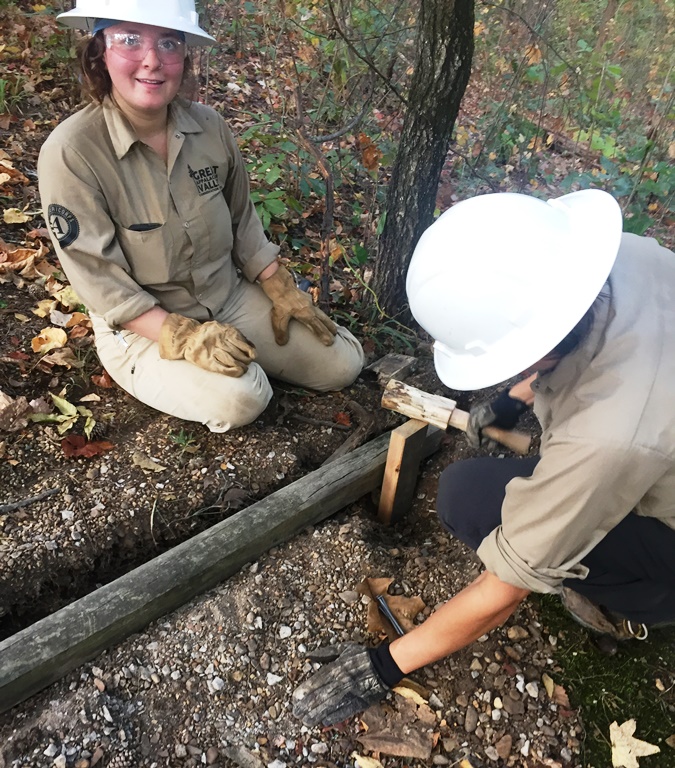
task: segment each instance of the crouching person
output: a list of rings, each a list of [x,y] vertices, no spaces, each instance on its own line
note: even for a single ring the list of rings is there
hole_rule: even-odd
[[[471,412],[468,435],[475,445],[486,444],[482,429],[491,424],[510,429],[531,404],[542,426],[540,456],[521,459],[477,458],[450,465],[440,478],[437,507],[443,526],[477,552],[486,570],[409,634],[372,650],[353,644],[294,692],[294,711],[306,724],[333,724],[377,701],[406,674],[449,655],[504,622],[530,592],[558,594],[577,621],[615,640],[647,637],[649,627],[675,623],[675,255],[651,239],[622,233],[621,209],[609,193],[588,189],[545,202],[519,194],[504,193],[476,197],[453,206],[423,234],[413,257],[406,281],[413,316],[434,339],[435,366],[440,379],[455,391],[488,388],[525,371],[527,378]]]

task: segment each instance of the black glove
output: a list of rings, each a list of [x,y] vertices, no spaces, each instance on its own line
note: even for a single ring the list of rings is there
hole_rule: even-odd
[[[383,698],[390,689],[373,667],[369,650],[354,643],[347,643],[330,656],[323,654],[325,659],[337,659],[322,668],[308,680],[299,686],[293,693],[293,714],[307,726],[313,726],[319,723],[328,726],[342,721],[362,711]]]
[[[466,433],[468,441],[473,448],[487,448],[492,451],[497,447],[496,443],[488,437],[482,435],[482,430],[488,426],[495,426],[504,429],[512,429],[517,423],[521,414],[528,409],[528,405],[523,401],[510,397],[508,390],[503,390],[491,401],[485,401],[473,406],[470,410]]]

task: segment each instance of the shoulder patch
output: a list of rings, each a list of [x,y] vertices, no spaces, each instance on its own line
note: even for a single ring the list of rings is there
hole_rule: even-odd
[[[63,206],[56,204],[49,204],[47,215],[48,226],[62,248],[64,248],[73,243],[77,238],[80,232],[80,228],[78,220],[74,214],[68,209]]]

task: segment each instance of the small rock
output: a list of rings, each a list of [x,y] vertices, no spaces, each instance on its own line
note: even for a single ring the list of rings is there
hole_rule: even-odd
[[[269,716],[272,720],[276,719],[278,715],[276,706],[274,704],[269,707],[268,712]]]
[[[312,744],[310,748],[312,753],[321,755],[328,753],[328,745],[322,742]]]
[[[213,765],[218,759],[219,755],[219,751],[216,747],[212,746],[207,749],[206,754],[206,761],[207,765]]]
[[[510,646],[504,646],[504,650],[507,656],[509,656],[512,660],[517,661],[521,661],[521,654],[512,647]]]
[[[475,731],[478,724],[478,712],[472,705],[467,708],[465,719],[464,728],[467,733],[472,733]]]
[[[54,743],[50,743],[48,747],[44,750],[43,754],[47,757],[52,758],[56,756],[60,751],[58,747]]]
[[[456,697],[456,701],[457,705],[466,708],[469,703],[468,698],[465,694],[461,694]]]
[[[225,682],[220,676],[215,676],[211,681],[212,688],[217,691],[223,690],[225,686]]]
[[[187,756],[187,750],[185,745],[179,743],[175,745],[175,754],[177,758],[183,758]]]
[[[483,670],[483,667],[481,663],[478,659],[474,658],[470,666],[470,670],[479,672]]]
[[[355,591],[350,590],[346,591],[340,593],[339,596],[345,603],[349,605],[354,604],[359,601],[359,594]]]
[[[515,701],[510,695],[504,699],[503,704],[503,709],[511,716],[524,714],[525,708],[523,701],[519,699]]]
[[[525,639],[529,637],[528,631],[522,627],[516,625],[508,628],[507,633],[509,640],[513,641],[517,641]]]
[[[95,679],[94,677],[94,683],[95,687],[100,691],[98,692],[103,692],[106,688],[105,684],[100,678],[96,677]]]
[[[443,755],[439,754],[433,756],[432,760],[432,764],[435,765],[445,766],[450,764],[450,760]]]
[[[495,744],[495,748],[499,757],[503,760],[507,760],[511,752],[512,746],[512,737],[510,734],[506,734]]]
[[[75,763],[74,768],[90,768],[90,761],[86,758],[81,758]]]
[[[292,629],[288,626],[282,625],[279,629],[279,636],[281,639],[285,639],[289,638],[292,634]]]
[[[270,672],[267,675],[267,681],[268,685],[274,685],[282,681],[283,677]]]
[[[491,745],[487,747],[486,746],[485,751],[486,757],[491,760],[496,762],[499,758],[498,752],[494,746]]]
[[[539,689],[537,682],[530,682],[526,684],[525,689],[529,696],[536,699],[538,697]]]

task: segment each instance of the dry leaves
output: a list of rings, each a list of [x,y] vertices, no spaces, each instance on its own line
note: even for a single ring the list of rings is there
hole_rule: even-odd
[[[391,642],[399,636],[390,623],[380,612],[375,599],[380,595],[384,597],[389,608],[405,632],[411,631],[414,627],[414,619],[426,606],[423,600],[419,597],[410,598],[399,596],[394,596],[387,594],[387,589],[394,580],[391,578],[367,578],[356,588],[357,592],[370,598],[367,616],[367,631],[376,634],[385,634]]]
[[[27,426],[28,421],[27,416],[31,412],[31,408],[25,397],[21,397],[14,399],[0,390],[0,431],[14,432],[22,429]]]
[[[396,756],[429,760],[434,745],[435,737],[436,715],[424,701],[418,705],[410,698],[396,695],[392,706],[385,703],[372,706],[363,714],[361,719],[366,729],[365,733],[357,735],[357,739],[366,750]]]
[[[45,353],[52,350],[64,347],[67,343],[68,337],[65,331],[62,328],[48,327],[41,331],[38,335],[31,340],[31,347],[34,352]]]
[[[32,216],[24,211],[17,208],[8,208],[3,211],[3,219],[6,224],[22,224],[31,220]]]
[[[636,729],[636,721],[632,718],[619,726],[616,721],[610,724],[610,736],[612,747],[612,764],[614,768],[639,768],[638,758],[644,756],[660,753],[660,748],[647,742],[636,739],[633,735]]]
[[[87,442],[83,436],[79,435],[69,435],[62,440],[61,444],[63,452],[66,457],[81,457],[90,458],[101,454],[115,447],[110,441],[99,441]]]
[[[135,451],[132,456],[132,460],[133,464],[147,471],[160,472],[165,470],[166,468],[155,461],[140,451]]]

